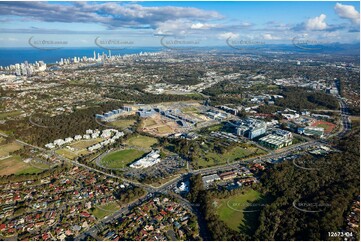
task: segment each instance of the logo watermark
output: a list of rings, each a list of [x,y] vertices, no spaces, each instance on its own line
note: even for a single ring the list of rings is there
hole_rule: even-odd
[[[326,164],[330,164],[331,162],[323,160],[318,160],[320,159],[310,161],[302,160],[297,160],[293,159],[292,164],[293,162],[293,165],[301,169],[308,170],[321,170],[320,166]],[[309,164],[313,165],[313,167],[306,167],[306,165],[310,165]]]
[[[29,38],[28,43],[31,47],[41,50],[55,50],[63,48],[68,45],[68,42],[63,40],[44,39],[37,39],[33,36]]]
[[[229,208],[235,211],[244,213],[259,212],[266,204],[254,202],[254,203],[237,202],[229,200],[228,200],[226,204],[228,208]]]
[[[186,50],[193,49],[197,47],[200,47],[201,41],[198,39],[193,39],[186,37],[185,37],[165,36],[161,38],[160,43],[162,46],[168,49],[175,50]]]
[[[308,213],[316,213],[321,212],[327,207],[331,207],[331,204],[327,203],[319,202],[299,202],[298,200],[294,200],[292,204],[294,208],[295,208],[300,211]]]
[[[230,47],[237,50],[245,50],[249,49],[258,48],[261,46],[263,46],[267,43],[263,42],[265,41],[249,40],[235,39],[231,37],[230,37],[226,39],[226,44]]]
[[[111,39],[103,39],[98,36],[94,41],[95,45],[103,49],[110,50],[122,50],[134,45],[135,44],[134,41],[132,41],[121,39],[115,39],[117,38]]]
[[[324,48],[324,46],[326,43],[319,40],[309,38],[302,36],[297,36],[292,39],[292,43],[295,47],[306,50],[319,50]]]

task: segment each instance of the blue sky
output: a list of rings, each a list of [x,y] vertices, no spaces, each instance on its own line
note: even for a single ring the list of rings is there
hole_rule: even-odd
[[[277,43],[290,43],[296,37],[326,43],[338,42],[343,43],[354,43],[359,42],[360,18],[359,2],[330,2],[75,2],[0,2],[0,47],[29,47],[29,39],[33,37],[31,41],[54,41],[69,46],[92,46],[112,40],[113,45],[126,43],[134,46],[159,46],[162,38],[167,40],[176,39],[190,40],[200,45],[224,45],[227,39],[250,41],[261,41],[268,44]]]

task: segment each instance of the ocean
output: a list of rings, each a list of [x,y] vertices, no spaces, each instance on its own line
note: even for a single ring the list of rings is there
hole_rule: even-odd
[[[88,57],[93,57],[93,52],[96,51],[96,53],[104,53],[108,54],[107,50],[99,48],[85,47],[80,48],[67,48],[51,50],[43,50],[32,48],[0,48],[0,66],[7,66],[12,64],[21,63],[27,61],[30,63],[34,63],[36,61],[43,61],[48,64],[55,63],[62,58],[70,58],[87,56]],[[115,55],[136,54],[142,52],[158,52],[165,49],[161,47],[139,47],[137,48],[128,48],[120,50],[112,50],[110,54]]]

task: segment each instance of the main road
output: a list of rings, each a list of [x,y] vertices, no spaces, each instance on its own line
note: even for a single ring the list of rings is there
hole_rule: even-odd
[[[40,147],[32,145],[17,139],[15,142],[38,149],[52,155],[54,155],[60,160],[65,161],[74,165],[79,166],[94,172],[100,173],[109,177],[120,179],[130,184],[141,187],[146,191],[146,195],[127,205],[110,215],[106,217],[98,223],[76,237],[76,240],[84,240],[88,234],[96,238],[98,233],[105,224],[113,220],[117,219],[124,214],[128,213],[132,208],[137,206],[150,199],[157,193],[168,194],[175,197],[185,206],[192,210],[197,216],[199,220],[200,218],[199,210],[187,200],[175,194],[169,194],[169,189],[173,187],[187,175],[196,174],[208,174],[229,169],[231,166],[252,162],[258,160],[271,159],[276,157],[288,155],[296,150],[300,151],[312,146],[319,145],[326,141],[321,142],[314,140],[310,140],[307,142],[284,148],[279,152],[274,152],[264,155],[244,160],[212,167],[189,171],[188,172],[178,176],[167,182],[157,187],[147,184],[143,184],[136,181],[124,179],[124,178],[102,171],[70,159],[68,159],[57,154]],[[341,130],[333,136],[344,137],[351,128],[351,124],[347,107],[344,101],[339,97],[338,97],[341,113]],[[6,134],[0,133],[1,136],[8,137]],[[201,229],[203,233],[203,237],[206,236],[203,229]]]

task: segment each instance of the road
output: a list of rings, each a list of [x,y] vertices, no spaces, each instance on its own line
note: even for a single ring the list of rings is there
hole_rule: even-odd
[[[255,157],[249,159],[212,167],[195,170],[189,169],[187,173],[181,175],[157,187],[147,184],[143,184],[136,181],[124,179],[124,178],[93,168],[73,160],[68,159],[43,148],[29,144],[20,140],[16,140],[18,143],[38,149],[52,155],[55,155],[59,160],[64,161],[107,176],[110,177],[119,179],[133,185],[141,187],[146,191],[145,196],[131,203],[112,214],[106,217],[101,221],[76,237],[76,240],[84,240],[88,234],[97,239],[97,234],[105,224],[116,219],[129,212],[133,208],[152,198],[156,193],[167,194],[174,197],[193,212],[198,218],[201,228],[201,234],[204,239],[209,239],[207,235],[204,220],[201,215],[198,207],[188,201],[180,196],[168,191],[172,188],[186,176],[194,174],[201,174],[203,175],[226,170],[235,165],[248,163],[262,159],[271,159],[276,157],[285,156],[294,152],[295,151],[303,150],[311,146],[320,145],[327,143],[327,140],[320,141],[312,140],[302,143],[281,149],[279,152],[272,152],[266,155]],[[333,136],[344,137],[351,129],[351,122],[350,122],[348,109],[344,101],[338,96],[341,114],[341,129]],[[7,137],[7,135],[0,133],[1,136]]]

